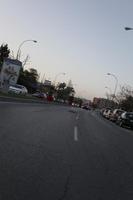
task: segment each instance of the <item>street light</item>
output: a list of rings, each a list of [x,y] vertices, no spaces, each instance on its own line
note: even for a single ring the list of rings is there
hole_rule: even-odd
[[[60,73],[56,75],[54,81],[54,86],[56,83],[57,77],[60,75],[66,75],[66,73],[62,72],[64,73]]]
[[[37,41],[35,40],[30,40],[32,39],[28,40],[25,40],[19,45],[16,58],[18,60],[20,52],[20,50],[23,44],[27,42],[32,42],[37,43]]]
[[[112,94],[112,92],[111,88],[110,88],[106,86],[105,88],[109,90],[110,94]]]
[[[110,94],[106,93],[107,97],[107,99],[110,99],[110,101],[112,96],[112,92],[111,88],[106,86],[105,88],[109,90],[109,93]]]
[[[118,79],[114,74],[108,73],[106,74],[109,75],[115,78],[115,82],[116,81],[114,90],[113,99],[115,97],[118,84]]]
[[[127,27],[124,28],[126,31],[133,30],[133,28],[129,27]]]

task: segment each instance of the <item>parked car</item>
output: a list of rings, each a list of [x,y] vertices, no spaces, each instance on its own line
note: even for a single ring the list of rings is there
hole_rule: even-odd
[[[102,115],[104,116],[102,117],[106,117],[106,115],[108,111],[108,109],[106,109],[104,110]]]
[[[119,109],[115,109],[112,113],[110,117],[110,120],[114,122],[116,122],[118,120],[118,116],[119,118],[122,114],[123,113],[126,111]]]
[[[26,87],[22,85],[14,84],[16,85],[10,85],[9,88],[8,92],[11,93],[19,94],[23,94],[24,95],[28,93],[28,91]]]
[[[118,118],[117,123],[118,124],[122,127],[128,127],[132,129],[133,129],[133,112],[125,112]]]
[[[81,108],[87,110],[91,110],[89,103],[86,102],[82,103],[82,104]]]
[[[109,119],[110,119],[111,116],[113,111],[112,111],[110,108],[106,114],[106,118]]]
[[[44,93],[40,92],[35,92],[37,93],[32,94],[32,96],[43,99],[46,99],[47,97],[48,96]]]
[[[102,116],[103,114],[103,117],[108,118],[108,116],[110,112],[111,109],[110,108],[106,108],[103,112]]]
[[[90,105],[85,104],[87,105],[83,105],[82,108],[86,110],[90,110],[92,109],[88,106]]]

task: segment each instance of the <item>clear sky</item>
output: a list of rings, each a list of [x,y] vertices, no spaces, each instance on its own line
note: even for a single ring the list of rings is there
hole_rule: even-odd
[[[19,44],[26,39],[35,39],[39,42],[36,44],[32,43],[28,43],[23,46],[22,49],[23,56],[30,55],[30,66],[35,67],[43,77],[44,72],[46,77],[54,80],[55,75],[61,72],[66,72],[66,76],[62,76],[58,77],[58,81],[68,81],[70,78],[74,84],[79,95],[91,98],[95,96],[100,97],[104,97],[106,91],[105,86],[111,87],[112,91],[114,88],[114,78],[105,75],[109,72],[117,75],[120,84],[128,84],[133,86],[133,31],[128,32],[124,31],[124,26],[129,26],[133,27],[133,0],[22,0],[0,0],[0,44],[4,43],[8,43],[10,49],[16,53]]]

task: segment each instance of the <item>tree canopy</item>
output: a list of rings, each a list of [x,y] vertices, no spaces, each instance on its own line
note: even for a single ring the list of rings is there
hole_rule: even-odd
[[[133,96],[130,96],[126,97],[126,99],[122,100],[120,104],[120,107],[124,110],[131,112],[133,111]]]
[[[9,57],[10,51],[8,47],[8,44],[2,44],[0,47],[0,68],[2,66],[4,59]]]
[[[117,96],[117,100],[119,104],[119,107],[126,111],[133,111],[133,91],[132,87],[128,85],[125,85],[120,87],[120,91],[118,95]]]
[[[65,84],[67,83],[60,83],[57,87],[57,99],[61,99],[64,100],[65,103],[65,101],[70,99],[70,96],[74,96],[74,94],[75,92],[73,87],[70,87]]]
[[[28,70],[24,70],[23,67],[20,71],[20,75],[18,80],[18,84],[24,85],[28,90],[31,94],[32,93],[36,91],[38,82],[38,77],[39,77],[38,73],[36,69],[32,68]]]

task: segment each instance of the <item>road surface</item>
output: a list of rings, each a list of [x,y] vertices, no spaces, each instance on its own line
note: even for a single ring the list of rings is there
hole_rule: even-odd
[[[121,128],[110,122],[104,119],[95,112],[78,109],[71,109],[70,107],[66,107],[53,105],[10,103],[0,102],[0,200],[126,200],[133,200],[133,131]]]

